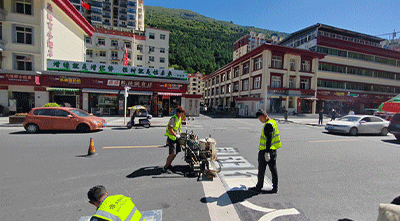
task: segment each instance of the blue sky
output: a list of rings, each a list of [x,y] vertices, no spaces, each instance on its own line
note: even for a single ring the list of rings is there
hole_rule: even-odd
[[[191,10],[207,17],[230,22],[231,21],[235,24],[249,26],[289,33],[294,32],[315,24],[319,23],[384,38],[389,38],[389,35],[381,35],[385,34],[400,31],[400,0],[302,0],[277,0],[273,1],[267,0],[204,0],[200,1],[184,0],[143,0],[145,5],[154,6],[159,6],[169,8]],[[400,32],[398,32],[396,38],[400,38]]]

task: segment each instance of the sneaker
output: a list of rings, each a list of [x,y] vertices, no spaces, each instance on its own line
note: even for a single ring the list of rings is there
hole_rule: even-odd
[[[256,193],[260,193],[262,191],[261,188],[255,187],[250,187],[252,188],[248,188],[248,190]]]

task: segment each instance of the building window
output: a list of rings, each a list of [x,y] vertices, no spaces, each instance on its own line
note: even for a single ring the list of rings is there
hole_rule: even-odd
[[[100,57],[106,57],[106,51],[100,51],[100,55],[99,53]]]
[[[165,48],[160,48],[160,53],[165,53]]]
[[[234,68],[234,78],[239,77],[239,67],[235,67],[237,68]]]
[[[149,56],[149,60],[150,62],[154,62],[154,56]]]
[[[111,46],[114,47],[118,47],[118,40],[111,40]]]
[[[93,50],[86,50],[86,55],[90,57],[93,57]]]
[[[166,39],[166,35],[164,34],[160,34],[160,38],[161,40],[165,40]]]
[[[14,3],[15,3],[14,6],[15,11],[13,12],[27,15],[32,15],[32,0],[15,0]]]
[[[272,66],[273,68],[277,68],[281,69],[282,67],[282,57],[280,56],[272,56]]]
[[[104,47],[105,43],[105,39],[101,38],[98,38],[97,46],[98,45],[103,45]]]
[[[30,56],[20,55],[16,55],[15,58],[16,69],[19,70],[32,71],[33,69],[32,57]]]
[[[291,71],[295,71],[295,59],[290,59],[290,69]]]
[[[225,87],[223,85],[221,88],[221,94],[225,94]]]
[[[243,80],[242,83],[242,89],[243,91],[247,91],[249,88],[249,80],[247,79],[245,80]]]
[[[141,55],[137,55],[137,59],[138,61],[142,61],[143,60],[143,56]]]
[[[154,52],[155,51],[155,47],[153,46],[149,46],[149,53]]]
[[[131,42],[124,42],[126,48],[131,49]]]
[[[276,88],[281,88],[281,76],[271,76],[271,87]]]
[[[165,58],[164,57],[160,57],[160,63],[165,63]]]
[[[310,80],[308,79],[301,79],[300,82],[300,88],[306,90],[310,89],[309,88],[309,84]]]
[[[92,44],[92,40],[91,37],[85,37],[85,43],[88,44]]]
[[[258,57],[260,58],[256,58],[254,64],[254,70],[257,71],[255,70],[260,70],[262,67],[262,57]]]
[[[295,79],[295,77],[290,77],[289,82],[289,88],[296,88]]]
[[[112,61],[111,64],[116,65],[118,65],[118,62],[114,61]]]
[[[118,59],[118,52],[116,51],[111,51],[111,55],[112,59],[115,59],[113,60]]]
[[[226,89],[227,93],[231,93],[231,84],[227,84],[226,87]]]
[[[16,43],[29,44],[33,44],[33,30],[31,27],[19,26],[15,26],[15,37],[16,37],[15,41]]]
[[[143,49],[143,45],[137,45],[137,51],[138,49],[141,53]]]
[[[239,82],[234,82],[233,85],[233,92],[238,92],[239,90]]]
[[[243,75],[246,74],[250,73],[249,72],[249,62],[248,62],[244,64],[243,67]]]
[[[149,33],[149,39],[155,39],[155,34],[153,33]]]
[[[225,76],[227,75],[223,74],[222,75],[221,82],[225,82],[226,78]]]
[[[227,74],[227,80],[230,80],[231,78],[231,71],[228,71]]]
[[[311,67],[310,62],[310,61],[305,60],[303,61],[302,62],[302,71],[306,72],[310,72]]]
[[[258,77],[254,77],[253,80],[253,89],[260,89],[261,87],[261,76],[256,76]]]

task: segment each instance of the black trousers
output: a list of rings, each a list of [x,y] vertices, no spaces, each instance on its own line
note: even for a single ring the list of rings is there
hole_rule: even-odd
[[[259,150],[258,157],[258,181],[256,187],[260,189],[264,188],[263,187],[266,168],[268,166],[270,170],[272,177],[273,189],[277,189],[278,187],[278,176],[276,164],[277,151],[276,150],[268,150],[269,152],[270,151],[270,159],[267,163],[265,159],[265,154],[267,150]]]

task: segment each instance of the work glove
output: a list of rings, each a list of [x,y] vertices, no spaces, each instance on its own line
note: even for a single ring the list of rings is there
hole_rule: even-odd
[[[271,157],[269,152],[265,152],[265,158],[266,162],[269,162]]]
[[[177,133],[176,138],[179,139],[180,137],[179,133],[178,135]]]

